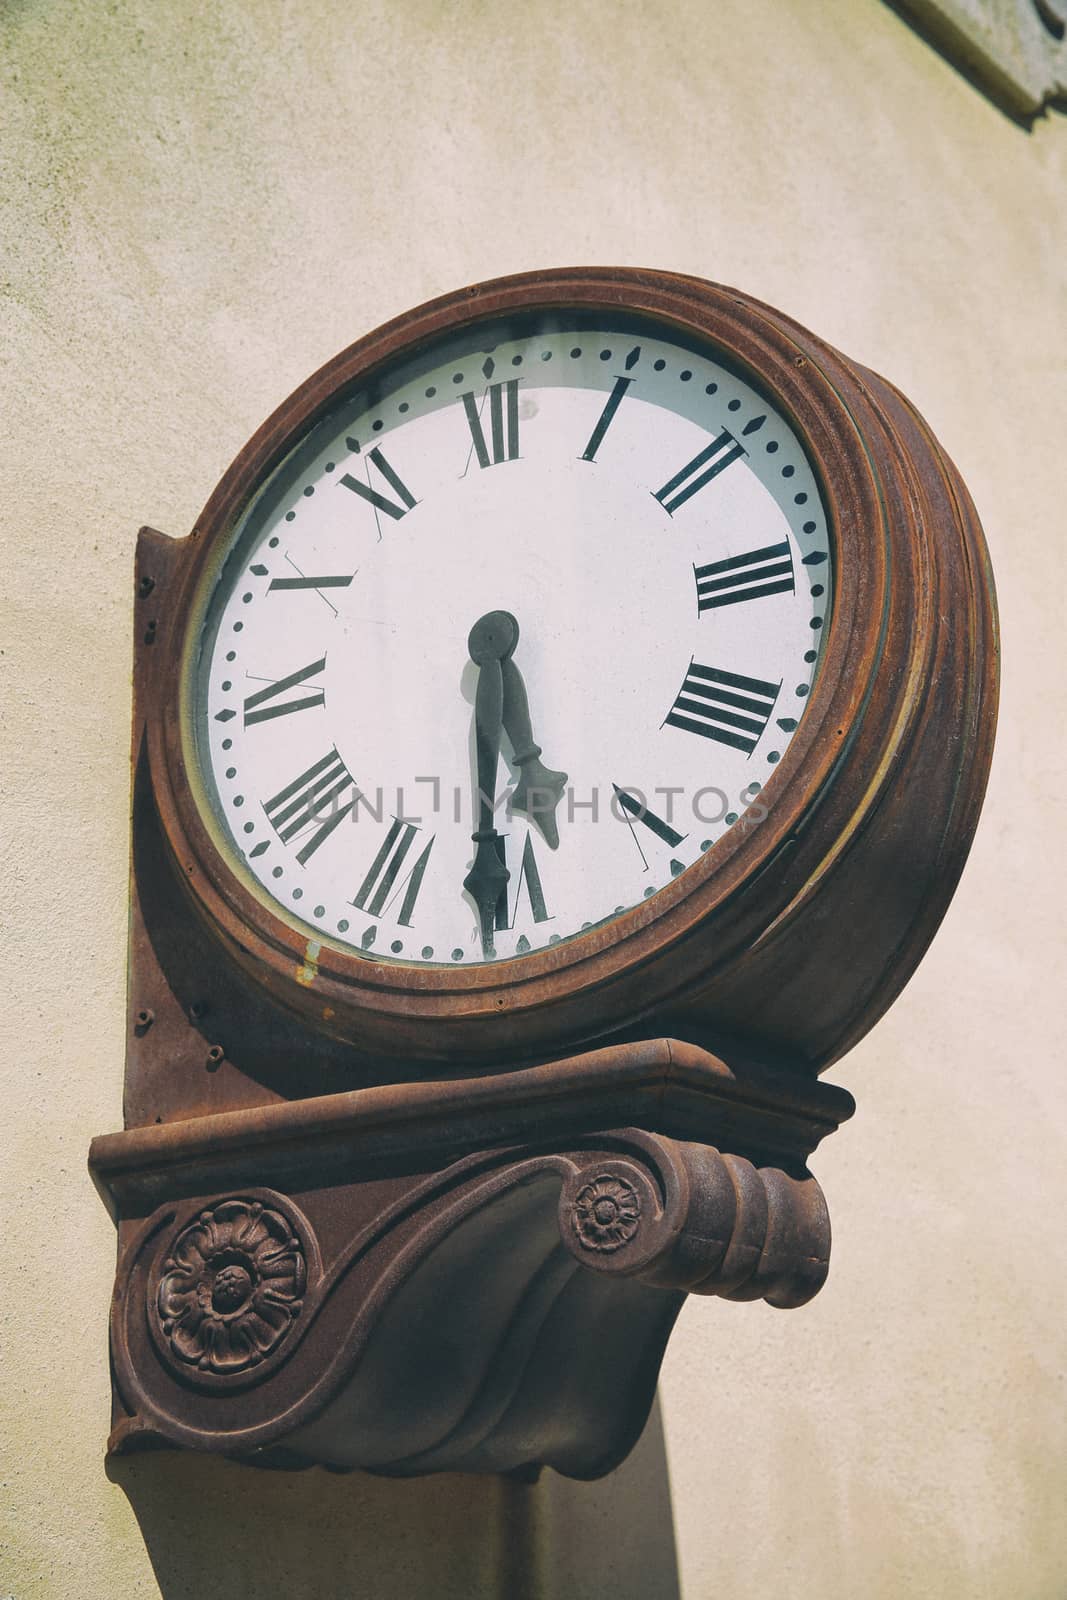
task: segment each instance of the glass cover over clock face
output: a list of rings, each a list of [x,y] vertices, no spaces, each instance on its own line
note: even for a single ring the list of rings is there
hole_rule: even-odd
[[[258,492],[213,577],[191,676],[191,718],[199,771],[220,846],[245,883],[308,936],[370,959],[457,966],[525,955],[598,927],[654,896],[732,829],[759,826],[761,788],[789,746],[809,698],[830,613],[832,566],[825,509],[812,468],[793,428],[771,400],[709,347],[688,344],[665,325],[620,314],[540,314],[467,328],[396,364],[315,427]]]

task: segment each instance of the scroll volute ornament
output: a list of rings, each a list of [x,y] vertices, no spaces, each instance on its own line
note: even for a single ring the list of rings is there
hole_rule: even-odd
[[[450,295],[399,318],[333,360],[281,407],[238,456],[184,542],[144,530],[138,547],[130,996],[125,1132],[95,1140],[90,1165],[121,1232],[113,1331],[117,1449],[160,1441],[278,1464],[313,1461],[401,1473],[552,1466],[581,1477],[610,1469],[640,1432],[672,1322],[687,1292],[801,1305],[826,1279],[830,1223],[807,1158],[852,1109],[851,1097],[816,1077],[872,1025],[913,971],[949,902],[977,821],[992,745],[997,680],[994,597],[982,535],[964,484],[919,415],[892,387],[758,301],[696,279],[615,268],[533,273]],[[421,739],[437,764],[441,809],[366,816],[366,792],[425,779]],[[637,804],[634,790],[679,779],[684,804],[718,780],[730,806],[711,824]],[[607,784],[615,820],[587,827],[565,786]],[[498,775],[513,784],[511,811],[478,800]]]

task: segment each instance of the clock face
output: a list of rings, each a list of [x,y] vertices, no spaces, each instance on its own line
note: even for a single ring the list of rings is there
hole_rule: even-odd
[[[761,789],[792,741],[810,693],[831,611],[832,566],[825,504],[798,435],[770,397],[708,347],[681,341],[666,324],[621,314],[543,314],[473,325],[397,363],[319,422],[257,493],[205,593],[188,701],[199,779],[217,842],[245,884],[310,938],[373,960],[457,966],[521,956],[577,936],[654,897],[732,830],[762,824]]]

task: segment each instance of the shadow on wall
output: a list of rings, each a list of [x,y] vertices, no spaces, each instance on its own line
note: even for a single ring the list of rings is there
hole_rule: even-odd
[[[537,1483],[453,1474],[408,1480],[378,1478],[362,1473],[339,1475],[316,1469],[297,1473],[257,1470],[213,1457],[177,1452],[149,1453],[109,1459],[108,1476],[124,1490],[134,1510],[163,1600],[245,1600],[424,1600],[565,1600],[678,1600],[680,1593],[662,1423],[657,1400],[639,1444],[619,1469],[595,1483],[576,1483],[546,1470]]]

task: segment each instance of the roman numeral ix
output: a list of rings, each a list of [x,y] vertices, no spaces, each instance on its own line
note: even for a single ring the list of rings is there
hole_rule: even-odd
[[[773,710],[781,685],[721,671],[691,662],[680,692],[664,723],[751,754],[765,729]]]
[[[743,601],[795,590],[793,560],[788,540],[777,544],[694,568],[699,613]]]
[[[653,495],[671,515],[681,506],[735,461],[746,455],[744,448],[727,429],[723,429],[712,442],[701,451]]]
[[[265,803],[263,809],[278,836],[284,844],[309,829],[313,830],[297,854],[297,861],[303,866],[353,809],[359,797],[359,791],[336,749],[332,748],[329,752]]]

